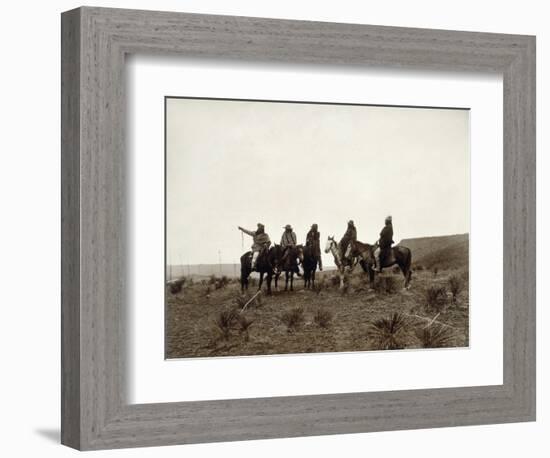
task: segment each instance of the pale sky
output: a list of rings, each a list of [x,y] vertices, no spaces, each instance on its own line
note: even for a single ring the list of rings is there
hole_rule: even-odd
[[[166,114],[166,212],[167,262],[173,264],[203,264],[218,263],[218,250],[223,263],[238,262],[242,253],[250,248],[252,238],[244,234],[244,250],[238,225],[252,230],[262,221],[273,242],[279,243],[284,224],[291,224],[302,244],[312,223],[319,224],[323,251],[328,234],[342,237],[349,219],[354,219],[360,241],[374,243],[388,214],[393,216],[395,242],[405,238],[444,235],[470,232],[470,147],[469,110],[210,100],[168,98]],[[333,265],[331,256],[323,254],[324,264]]]

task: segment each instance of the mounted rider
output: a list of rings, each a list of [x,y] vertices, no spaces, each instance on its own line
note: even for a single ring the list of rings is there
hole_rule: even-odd
[[[251,267],[252,271],[256,270],[256,266],[259,255],[265,250],[269,249],[271,242],[269,236],[265,231],[265,226],[261,223],[257,223],[257,231],[251,231],[243,228],[239,226],[238,229],[245,233],[253,237],[253,243],[251,247],[252,251],[252,260]]]
[[[320,233],[318,230],[318,224],[313,224],[310,230],[306,236],[306,246],[311,247],[316,258],[319,266],[319,270],[321,271],[323,270],[322,265],[321,253],[320,244]]]
[[[349,220],[348,223],[347,229],[344,235],[340,241],[339,246],[342,258],[345,259],[349,258],[350,253],[353,248],[354,244],[357,240],[357,231],[355,226],[353,220]]]
[[[394,242],[393,239],[393,235],[392,216],[387,216],[385,220],[385,225],[381,231],[379,235],[378,246],[374,253],[378,272],[382,272],[382,264],[383,262],[391,252],[391,247]]]
[[[297,246],[297,237],[291,225],[287,224],[284,228],[284,231],[281,237],[280,244],[283,250],[283,255],[281,259],[281,264],[284,265],[288,256],[289,251]],[[297,267],[296,272],[299,276],[300,274],[299,269]]]

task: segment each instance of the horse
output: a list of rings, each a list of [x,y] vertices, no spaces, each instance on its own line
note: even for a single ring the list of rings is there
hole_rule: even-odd
[[[397,264],[403,274],[405,279],[404,288],[408,288],[412,275],[411,263],[412,265],[412,254],[409,248],[398,245],[391,248],[391,253],[383,257],[381,261],[383,268],[387,268]],[[353,246],[351,252],[352,258],[355,260],[354,265],[359,261],[363,271],[369,274],[369,280],[372,287],[375,276],[375,268],[374,270],[375,258],[374,253],[379,243],[372,245],[356,241]]]
[[[269,296],[271,293],[271,283],[274,271],[278,266],[283,251],[279,245],[275,245],[268,249],[264,249],[259,255],[256,264],[256,269],[259,273],[260,277],[258,289],[260,290],[262,286],[264,275],[266,275],[267,293]],[[243,294],[245,290],[248,289],[249,277],[252,271],[251,266],[252,256],[252,252],[248,251],[240,257],[241,269],[241,291]]]
[[[344,278],[347,270],[350,266],[347,260],[343,258],[340,248],[337,242],[335,241],[334,236],[328,236],[327,243],[325,249],[325,253],[331,252],[334,258],[334,261],[338,271],[340,280],[340,288],[344,288]]]
[[[275,275],[275,287],[278,288],[278,279],[281,272],[285,271],[285,291],[287,291],[289,282],[290,280],[290,290],[293,291],[293,278],[295,273],[299,272],[298,265],[298,261],[303,262],[303,245],[298,245],[295,247],[288,247],[286,257],[284,261],[282,259],[282,254],[279,260],[278,266],[279,270]],[[282,253],[283,251],[282,247],[281,249]]]
[[[311,246],[305,246],[303,252],[303,261],[302,261],[304,273],[304,287],[307,289],[315,287],[315,274],[317,269],[318,261],[318,257],[313,247]]]

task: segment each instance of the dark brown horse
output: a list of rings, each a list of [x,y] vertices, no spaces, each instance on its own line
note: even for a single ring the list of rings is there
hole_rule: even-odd
[[[290,281],[290,290],[293,291],[293,282],[294,274],[299,272],[298,263],[301,262],[303,263],[303,245],[298,245],[295,247],[289,247],[285,258],[283,261],[281,256],[279,264],[279,272],[275,276],[275,287],[278,288],[278,278],[281,272],[285,271],[285,291],[287,291]]]
[[[263,281],[264,275],[266,275],[267,294],[271,294],[271,283],[274,272],[278,267],[282,254],[282,249],[279,245],[275,245],[267,250],[262,251],[258,257],[256,264],[256,270],[260,275],[259,285],[258,289],[261,289]],[[241,269],[241,291],[243,292],[248,289],[249,277],[252,271],[251,267],[252,253],[249,251],[244,254],[240,257]]]
[[[382,268],[387,268],[395,265],[399,266],[405,278],[405,282],[404,287],[408,289],[412,274],[411,266],[412,262],[412,254],[410,248],[398,245],[391,248],[391,252],[382,259]],[[354,260],[354,265],[359,262],[364,271],[369,274],[369,278],[371,286],[373,285],[375,276],[375,259],[374,252],[378,246],[377,244],[371,245],[357,241],[355,241],[351,253]]]
[[[303,262],[302,262],[304,273],[304,287],[307,289],[315,287],[315,274],[317,269],[318,261],[318,256],[312,246],[306,246],[303,250]]]

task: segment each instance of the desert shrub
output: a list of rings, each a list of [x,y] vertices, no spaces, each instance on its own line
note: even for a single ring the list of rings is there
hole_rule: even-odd
[[[294,330],[298,328],[303,324],[304,320],[304,311],[302,307],[295,307],[290,310],[283,313],[280,318],[281,320],[287,327],[288,332],[292,332]]]
[[[212,290],[211,286],[207,285],[204,291],[205,296],[209,296],[211,294]]]
[[[313,288],[313,290],[317,295],[321,294],[321,293],[326,287],[325,281],[324,280],[320,282],[316,282]]]
[[[219,281],[221,285],[221,287],[225,287],[230,283],[230,279],[225,275],[223,275],[220,279]]]
[[[170,293],[174,295],[180,293],[182,290],[186,282],[186,279],[187,278],[183,277],[179,279],[170,283]]]
[[[226,340],[229,338],[231,330],[237,322],[239,317],[239,312],[234,309],[225,309],[219,313],[214,321],[216,328],[217,332],[219,333],[220,337]]]
[[[419,264],[414,267],[414,270],[418,271],[422,271],[425,270],[424,266],[420,264]]]
[[[239,333],[243,336],[244,339],[247,343],[249,340],[249,329],[253,322],[253,320],[249,320],[246,316],[242,314],[238,314],[237,317],[237,321]]]
[[[249,281],[249,286],[254,287],[256,287],[258,284],[258,282],[256,278],[250,278]]]
[[[208,283],[211,285],[215,285],[218,280],[215,274],[212,274],[209,278]]]
[[[438,271],[439,273],[439,268],[436,266],[435,265],[432,269],[432,271],[434,278],[437,277]]]
[[[319,308],[315,314],[314,317],[314,322],[320,327],[325,329],[328,328],[333,318],[333,314],[330,310],[326,309]]]
[[[401,271],[399,267],[398,266],[394,266],[396,267],[393,267],[392,272],[394,274],[399,274]]]
[[[461,278],[457,275],[451,275],[449,278],[448,282],[449,286],[449,289],[452,295],[452,302],[455,303],[460,292],[462,291],[463,287],[463,282]]]
[[[397,281],[394,276],[381,276],[379,274],[375,280],[374,286],[374,290],[379,293],[392,294],[396,293],[398,289]]]
[[[340,284],[340,279],[338,275],[332,275],[329,280],[330,284],[330,286],[334,287],[338,287]]]
[[[451,328],[436,324],[416,330],[416,335],[420,342],[423,348],[439,348],[452,346],[454,342],[454,334]]]
[[[447,292],[444,286],[431,285],[433,286],[428,287],[426,291],[426,305],[431,309],[441,312],[447,301]]]
[[[406,327],[408,323],[405,316],[396,312],[391,315],[391,316],[379,319],[370,324],[368,331],[368,337],[372,342],[375,348],[379,350],[391,350],[404,348],[405,344]]]

